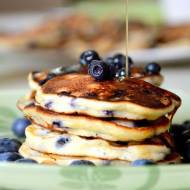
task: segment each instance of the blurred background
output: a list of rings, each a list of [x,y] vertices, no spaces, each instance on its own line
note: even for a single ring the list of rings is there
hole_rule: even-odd
[[[5,1],[0,1],[0,90],[11,89],[19,89],[27,88],[27,75],[29,71],[36,70],[47,70],[62,65],[66,65],[77,64],[80,53],[84,50],[89,49],[95,49],[104,57],[115,52],[121,52],[125,53],[125,34],[126,30],[125,26],[126,0],[93,0],[89,1],[85,0],[34,0],[29,2],[23,0]],[[190,92],[188,85],[190,81],[190,12],[188,8],[190,7],[190,0],[128,0],[129,39],[128,44],[129,50],[129,54],[137,65],[144,65],[153,61],[160,63],[163,69],[163,74],[165,78],[164,86],[168,88],[175,89],[175,88]]]

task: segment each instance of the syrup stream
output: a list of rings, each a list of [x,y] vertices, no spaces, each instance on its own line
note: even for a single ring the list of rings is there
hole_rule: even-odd
[[[130,66],[128,60],[128,0],[124,0],[127,2],[125,2],[126,6],[126,12],[125,10],[126,18],[126,45],[125,43],[126,47],[126,77],[130,77]]]

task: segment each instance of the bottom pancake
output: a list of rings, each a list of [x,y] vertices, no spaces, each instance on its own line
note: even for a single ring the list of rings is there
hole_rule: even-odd
[[[102,159],[106,159],[110,160],[115,159],[129,161],[133,161],[139,159],[149,159],[155,161],[163,160],[166,156],[170,154],[171,150],[170,146],[169,146],[166,138],[165,140],[163,135],[159,137],[155,137],[151,139],[148,139],[142,142],[131,142],[127,143],[121,142],[114,142],[106,141],[102,139],[94,138],[86,138],[65,133],[54,132],[36,125],[32,125],[26,128],[26,141],[29,146],[33,149],[42,152],[46,152],[51,154],[55,154],[63,156],[78,156],[93,157]]]
[[[126,165],[130,165],[131,162],[127,161],[115,160],[105,160],[96,158],[88,157],[69,157],[56,155],[52,154],[44,153],[31,149],[26,143],[22,143],[24,144],[21,146],[19,151],[20,153],[23,157],[36,160],[39,164],[49,164],[54,165],[69,166],[73,161],[80,160],[86,160],[90,161],[96,165],[97,166],[113,166]],[[173,153],[169,155],[164,159],[157,163],[162,164],[171,164],[180,163],[181,157],[180,159],[180,155],[176,153]]]

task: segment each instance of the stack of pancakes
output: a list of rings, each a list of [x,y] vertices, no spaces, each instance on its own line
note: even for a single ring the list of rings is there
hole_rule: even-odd
[[[176,153],[171,137],[168,132],[174,114],[182,102],[179,97],[170,92],[138,79],[132,78],[127,78],[121,81],[117,80],[107,81],[97,81],[88,74],[71,73],[54,77],[48,81],[41,85],[35,81],[30,81],[33,92],[30,96],[20,99],[17,106],[23,111],[24,115],[32,121],[32,125],[26,129],[26,139],[20,149],[20,153],[25,157],[34,159],[40,163],[56,164],[63,165],[70,165],[73,161],[80,160],[87,160],[92,162],[96,165],[108,165],[129,164],[134,161],[140,159],[146,159],[161,163],[174,163],[180,161],[180,156]]]

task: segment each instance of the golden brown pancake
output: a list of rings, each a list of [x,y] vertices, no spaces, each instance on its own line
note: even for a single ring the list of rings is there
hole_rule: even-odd
[[[97,81],[89,75],[81,74],[68,74],[56,77],[50,80],[42,86],[42,88],[38,90],[35,98],[38,104],[46,109],[52,110],[56,112],[73,113],[85,114],[97,117],[113,117],[133,119],[139,120],[143,119],[154,120],[177,109],[180,106],[181,102],[180,98],[176,95],[170,92],[152,85],[148,83],[141,80],[133,79],[128,78],[122,81],[112,80],[114,81]]]
[[[97,137],[112,141],[141,141],[147,138],[150,138],[165,132],[169,129],[170,125],[170,120],[165,117],[160,118],[155,121],[134,121],[114,119],[109,120],[82,115],[69,115],[57,113],[44,109],[33,104],[27,104],[27,106],[23,108],[24,106],[18,105],[22,110],[25,116],[26,117],[31,120],[36,124],[54,131],[66,132],[70,134],[81,136],[90,137]]]
[[[78,136],[58,132],[54,132],[36,125],[32,125],[26,128],[26,142],[31,148],[40,152],[44,152],[52,154],[56,154],[64,156],[82,156],[93,157],[103,159],[117,159],[122,160],[133,161],[139,159],[148,159],[156,161],[164,160],[165,157],[170,154],[173,148],[173,144],[170,143],[173,141],[169,141],[168,138],[171,138],[167,133],[141,142],[137,142],[133,141],[129,142],[116,142],[106,141],[102,139],[94,138],[86,138]]]
[[[19,151],[20,153],[23,157],[36,160],[38,163],[43,164],[50,164],[57,165],[66,166],[70,165],[73,161],[80,160],[85,160],[93,162],[96,165],[106,166],[121,165],[119,166],[126,165],[130,165],[130,163],[129,161],[117,160],[105,160],[96,158],[88,157],[74,157],[62,156],[53,154],[43,153],[30,148],[26,143],[23,143]],[[163,164],[170,164],[179,163],[181,159],[179,154],[178,154],[174,152],[167,156],[166,157],[165,159],[158,162],[158,163]]]

